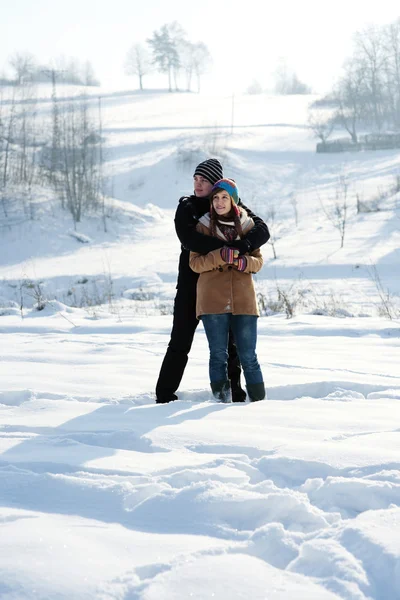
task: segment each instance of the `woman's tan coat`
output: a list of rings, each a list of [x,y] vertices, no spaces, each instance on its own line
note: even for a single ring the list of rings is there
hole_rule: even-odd
[[[263,259],[259,249],[254,250],[250,254],[246,253],[247,263],[245,271],[239,272],[235,266],[227,264],[222,258],[219,249],[204,255],[190,251],[189,263],[192,270],[200,274],[197,285],[196,317],[200,318],[202,314],[216,314],[231,313],[235,315],[254,315],[259,316],[259,312],[252,275],[260,270],[263,264]],[[211,235],[209,214],[202,216],[197,225],[197,230],[206,235]],[[244,210],[241,219],[244,235],[255,225],[253,221]],[[225,239],[221,231],[217,229],[218,238]]]

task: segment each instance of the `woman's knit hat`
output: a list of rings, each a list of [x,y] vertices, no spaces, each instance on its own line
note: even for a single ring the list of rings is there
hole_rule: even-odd
[[[217,191],[222,190],[227,191],[231,198],[233,202],[236,214],[238,212],[237,205],[239,201],[239,191],[237,185],[233,179],[223,178],[215,183],[211,191],[211,199]]]
[[[216,233],[217,221],[225,221],[230,219],[233,221],[237,235],[241,238],[243,237],[243,232],[240,219],[241,211],[237,204],[239,201],[239,190],[234,180],[228,178],[224,178],[217,181],[213,187],[210,196],[210,214],[211,232],[215,237]],[[224,190],[230,195],[232,202],[232,206],[231,210],[227,216],[218,216],[213,208],[213,197],[219,190]]]
[[[204,178],[208,181],[214,186],[215,182],[223,178],[223,169],[221,164],[218,159],[210,158],[200,163],[196,168],[193,176],[198,175]]]

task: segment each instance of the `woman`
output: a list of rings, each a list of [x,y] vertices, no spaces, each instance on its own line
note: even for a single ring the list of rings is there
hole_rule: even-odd
[[[239,193],[235,181],[225,178],[216,182],[211,191],[210,211],[200,218],[196,229],[204,234],[218,237],[226,242],[226,246],[203,255],[195,252],[190,253],[190,266],[195,272],[200,274],[197,285],[196,317],[201,319],[209,342],[210,354],[209,372],[212,392],[217,399],[228,402],[230,398],[229,382],[227,373],[228,343],[228,334],[230,326],[235,339],[247,386],[247,393],[251,401],[261,400],[265,398],[265,389],[262,374],[256,353],[257,321],[259,314],[252,276],[262,268],[263,260],[259,248],[239,257],[238,251],[231,246],[234,241],[241,238],[254,226],[254,222],[243,208],[238,206]]]

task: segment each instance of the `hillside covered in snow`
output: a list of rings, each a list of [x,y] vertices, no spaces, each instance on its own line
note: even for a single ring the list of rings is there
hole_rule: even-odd
[[[42,181],[31,186],[28,211],[0,212],[0,598],[13,599],[185,600],[189,598],[295,600],[395,600],[400,597],[400,301],[400,230],[399,151],[393,150],[318,155],[306,117],[314,97],[238,96],[221,96],[101,90],[105,190],[105,213],[87,212],[76,224],[53,190]],[[208,390],[208,343],[200,323],[176,403],[158,406],[154,403],[154,385],[169,340],[179,252],[173,218],[179,197],[192,192],[192,174],[197,163],[212,155],[222,160],[225,175],[237,180],[242,201],[268,222],[272,241],[262,248],[264,265],[255,280],[261,311],[257,352],[267,384],[267,401],[241,405],[216,403]],[[37,111],[43,118],[51,112],[51,90],[44,85],[38,92]],[[346,203],[343,238],[334,211]],[[78,101],[69,88],[59,91],[60,102]],[[93,114],[99,108],[97,95],[87,101]]]

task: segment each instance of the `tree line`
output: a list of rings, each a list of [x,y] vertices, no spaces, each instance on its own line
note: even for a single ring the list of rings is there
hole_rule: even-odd
[[[190,41],[185,31],[177,21],[163,25],[159,30],[155,30],[145,43],[135,43],[128,51],[125,62],[125,72],[129,75],[137,75],[139,87],[143,91],[145,76],[156,71],[166,74],[168,81],[168,88],[170,92],[182,89],[190,92],[195,81],[197,91],[200,92],[201,78],[211,63],[211,55],[206,45],[202,41],[194,42]]]
[[[327,119],[322,111],[311,111],[309,122],[316,135],[324,145],[336,127],[346,129],[354,145],[358,142],[359,132],[367,127],[378,133],[390,130],[400,131],[400,18],[390,24],[382,26],[371,26],[355,34],[352,54],[345,62],[342,75],[329,94],[323,99],[315,104],[313,108],[330,107],[334,109],[331,116]]]
[[[2,98],[0,88],[0,220],[5,219],[7,223],[36,218],[38,209],[36,186],[52,188],[61,208],[70,212],[75,226],[84,214],[93,213],[102,215],[105,231],[106,221],[103,168],[104,160],[102,132],[102,121],[101,98],[90,98],[84,94],[71,101],[62,101],[57,98],[56,77],[53,69],[52,84],[51,112],[39,118],[34,86],[27,84],[12,87],[8,97]]]
[[[12,71],[13,76],[12,79],[4,79],[0,80],[0,84],[5,85],[14,85],[19,86],[23,84],[49,82],[49,76],[53,70],[57,71],[59,80],[66,84],[70,84],[90,86],[99,86],[100,82],[96,77],[93,67],[89,61],[81,61],[73,57],[67,58],[63,56],[58,57],[53,60],[51,66],[40,64],[34,55],[29,52],[14,52],[8,59],[8,64]]]

